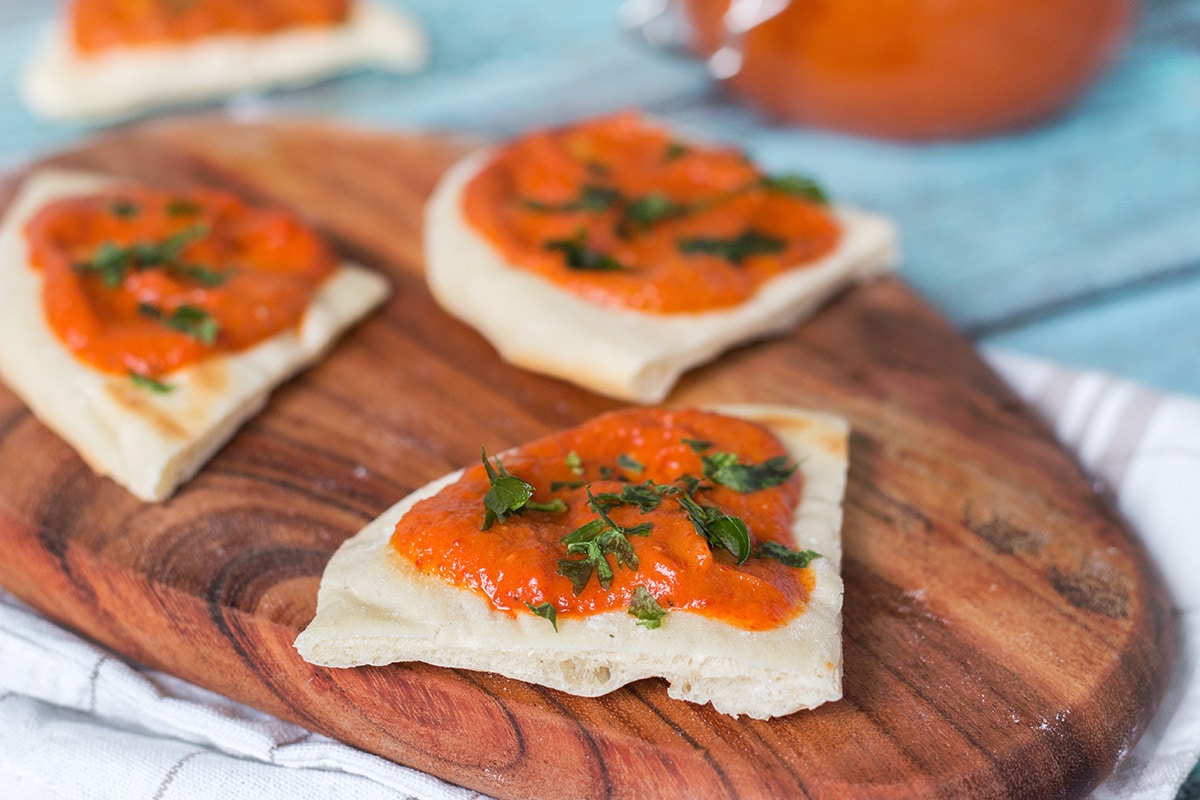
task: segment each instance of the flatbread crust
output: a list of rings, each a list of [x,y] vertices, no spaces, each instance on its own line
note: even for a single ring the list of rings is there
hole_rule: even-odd
[[[661,314],[609,308],[590,303],[536,274],[513,265],[466,222],[461,210],[464,186],[489,160],[491,148],[485,148],[460,161],[445,174],[428,203],[425,228],[426,278],[434,298],[447,311],[478,330],[510,364],[553,376],[602,394],[637,403],[662,402],[681,375],[738,344],[788,331],[845,286],[890,271],[899,261],[898,236],[887,217],[845,207],[833,209],[844,228],[842,240],[833,252],[802,269],[788,271],[767,282],[750,300],[734,308],[697,313]]]
[[[83,57],[73,49],[62,20],[54,24],[44,34],[19,81],[20,96],[34,113],[50,119],[101,122],[129,115],[157,106],[192,102],[223,97],[250,90],[302,86],[350,69],[369,66],[403,73],[417,71],[428,61],[430,46],[422,29],[406,14],[380,3],[359,1],[344,26],[304,29],[257,36],[232,35],[213,37],[188,44],[134,48]]]
[[[634,680],[665,677],[671,698],[709,704],[722,713],[769,719],[841,697],[841,610],[843,586],[840,575],[842,504],[848,461],[846,422],[837,417],[778,406],[728,405],[711,410],[755,420],[772,428],[798,462],[804,477],[804,492],[793,521],[794,548],[815,550],[824,556],[811,562],[816,580],[809,607],[786,625],[769,631],[748,631],[686,611],[671,610],[656,630],[645,629],[623,610],[579,618],[559,618],[556,633],[548,621],[532,614],[509,615],[493,610],[484,598],[421,573],[391,549],[389,541],[398,519],[417,502],[456,480],[462,471],[445,476],[404,498],[342,545],[329,562],[320,584],[316,617],[295,642],[305,660],[323,666],[342,667],[416,660],[441,666],[494,672],[578,695],[600,696]]]
[[[391,288],[381,275],[347,262],[319,288],[298,330],[283,332],[246,351],[216,356],[165,376],[176,389],[162,395],[135,386],[128,377],[104,374],[81,363],[63,346],[45,320],[42,308],[42,274],[29,266],[29,252],[23,229],[25,222],[50,201],[99,191],[120,181],[105,175],[45,169],[27,177],[0,225],[0,378],[27,404],[36,416],[75,448],[96,473],[108,476],[145,501],[162,501],[194,474],[233,434],[241,424],[264,406],[271,390],[300,369],[318,360],[343,331],[386,298]]]

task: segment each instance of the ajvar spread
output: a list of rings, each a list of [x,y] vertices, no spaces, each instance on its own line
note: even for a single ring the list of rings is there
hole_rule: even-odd
[[[250,207],[233,195],[212,190],[174,192],[131,186],[111,192],[61,200],[44,206],[25,226],[33,267],[44,273],[43,308],[50,328],[78,360],[104,372],[154,378],[218,352],[242,350],[299,323],[319,284],[338,268],[334,255],[317,235],[285,211]]]
[[[483,594],[495,609],[515,614],[549,603],[558,619],[629,608],[635,589],[643,586],[664,610],[683,609],[751,630],[765,630],[784,624],[805,607],[812,588],[812,571],[761,555],[765,541],[791,547],[791,525],[803,484],[793,461],[774,487],[742,492],[705,476],[704,458],[735,453],[740,464],[754,465],[788,460],[779,439],[763,426],[739,418],[693,409],[672,410],[637,408],[604,414],[578,427],[544,437],[488,462],[533,487],[532,500],[548,510],[525,508],[485,527],[484,501],[492,481],[482,463],[467,469],[462,477],[431,498],[418,502],[398,523],[391,540],[394,550],[422,571],[454,585]],[[569,552],[562,539],[588,524],[609,531],[588,494],[618,527],[642,531],[626,537],[635,555],[636,569],[613,553],[604,555],[613,571],[609,586],[602,586],[598,575],[586,576],[581,592],[570,577],[587,555]],[[750,555],[739,565],[733,551],[714,545],[698,531],[681,500],[686,496],[699,505],[742,519],[749,534]],[[651,490],[661,498],[652,509],[631,502],[606,504],[605,499],[621,495],[629,486],[636,496]]]
[[[791,269],[800,269],[836,247],[841,229],[814,184],[798,177],[770,178],[737,150],[686,143],[633,113],[622,113],[559,129],[536,132],[499,148],[464,190],[462,208],[466,222],[502,254],[509,263],[536,273],[591,302],[607,306],[663,313],[708,311],[741,304],[769,279]]]
[[[345,22],[351,12],[351,0],[72,0],[68,17],[72,42],[78,52],[92,54],[116,48],[179,44],[221,34],[263,35],[291,28],[336,25]]]
[[[730,0],[683,0],[694,49],[706,59],[726,47],[737,51],[741,58],[727,59],[722,51],[720,72],[731,73],[724,86],[774,120],[886,137],[917,140],[992,134],[1042,121],[1074,100],[1113,62],[1135,27],[1139,0],[833,0],[758,5],[761,21],[744,33],[728,33]]]

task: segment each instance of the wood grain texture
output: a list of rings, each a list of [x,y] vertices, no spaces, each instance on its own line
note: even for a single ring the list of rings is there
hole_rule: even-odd
[[[970,344],[898,279],[883,280],[842,295],[793,335],[741,348],[687,376],[668,401],[770,401],[838,411],[853,423],[845,527],[845,699],[769,722],[732,718],[669,699],[659,681],[642,681],[599,699],[578,698],[489,674],[408,665],[333,671],[307,665],[291,643],[313,614],[320,571],[338,544],[408,491],[475,459],[481,445],[494,452],[616,406],[611,400],[503,365],[483,339],[436,308],[422,282],[421,205],[439,174],[467,145],[450,137],[367,132],[302,121],[245,124],[202,117],[128,129],[52,161],[139,177],[165,186],[212,184],[295,209],[328,235],[343,253],[389,274],[396,291],[384,309],[348,335],[326,361],[279,389],[267,407],[167,504],[147,505],[93,473],[4,388],[0,392],[0,583],[50,616],[131,658],[386,757],[499,797],[645,798],[650,797],[1079,797],[1103,779],[1148,723],[1165,687],[1175,642],[1166,597],[1140,544],[1045,429],[979,358]]]

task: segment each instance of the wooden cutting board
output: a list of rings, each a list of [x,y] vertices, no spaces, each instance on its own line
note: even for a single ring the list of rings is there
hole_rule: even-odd
[[[367,750],[486,793],[506,798],[801,797],[1078,797],[1100,782],[1143,731],[1165,689],[1174,643],[1167,599],[1143,548],[1051,434],[982,362],[972,346],[897,278],[882,280],[844,294],[793,335],[744,347],[685,377],[669,401],[769,401],[839,411],[854,425],[845,521],[845,698],[814,710],[767,722],[739,720],[667,698],[662,682],[642,681],[599,699],[578,698],[493,675],[415,665],[336,670],[311,667],[296,655],[291,642],[313,614],[320,573],[338,544],[407,492],[477,458],[481,445],[494,452],[614,407],[616,402],[506,366],[480,337],[439,310],[422,284],[421,205],[441,171],[468,146],[452,137],[374,133],[303,121],[246,124],[208,117],[130,128],[51,162],[133,176],[168,186],[215,185],[293,208],[328,235],[341,252],[387,273],[396,289],[386,307],[347,336],[325,362],[279,389],[266,409],[168,503],[147,506],[91,471],[4,388],[0,394],[0,583],[43,612],[128,657]]]

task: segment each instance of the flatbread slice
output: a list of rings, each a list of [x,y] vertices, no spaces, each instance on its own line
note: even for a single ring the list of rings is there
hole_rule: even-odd
[[[56,200],[98,192],[119,181],[106,175],[45,169],[27,177],[0,225],[0,377],[44,423],[65,439],[98,474],[107,475],[144,501],[162,501],[191,476],[233,435],[240,425],[264,406],[272,389],[300,369],[320,359],[338,336],[387,297],[391,288],[381,275],[347,262],[321,285],[297,330],[288,330],[242,352],[217,355],[169,374],[174,391],[157,394],[134,385],[128,377],[105,374],[81,363],[65,348],[47,324],[42,309],[42,275],[29,266],[28,246],[21,229],[41,207]]]
[[[778,334],[793,328],[844,287],[891,270],[900,260],[894,224],[881,215],[843,207],[832,209],[844,230],[837,249],[802,269],[787,271],[762,286],[747,302],[730,308],[696,313],[650,313],[602,306],[587,301],[532,272],[513,265],[466,221],[461,211],[463,188],[488,162],[491,149],[484,149],[459,162],[446,173],[428,203],[425,230],[427,283],[440,306],[480,332],[510,364],[565,380],[604,395],[639,403],[661,403],[683,373],[714,358],[737,344]]]
[[[400,73],[415,72],[428,61],[430,47],[423,30],[408,14],[373,0],[355,3],[351,17],[342,25],[329,28],[298,29],[259,36],[228,35],[211,37],[186,44],[132,48],[90,56],[76,53],[61,20],[50,27],[42,37],[19,80],[20,95],[34,113],[50,119],[101,123],[159,106],[198,102],[266,88],[296,88],[353,68],[374,67]]]
[[[843,585],[840,577],[842,504],[847,468],[847,424],[838,417],[775,406],[737,405],[710,409],[763,423],[779,437],[802,471],[804,488],[791,525],[795,549],[812,549],[823,555],[810,563],[816,579],[808,607],[781,627],[755,632],[686,611],[672,610],[655,630],[640,626],[624,611],[557,619],[557,632],[546,620],[532,614],[511,615],[494,610],[483,597],[420,572],[388,544],[397,521],[418,502],[457,480],[461,471],[445,476],[398,502],[339,548],[328,564],[321,581],[316,616],[295,642],[305,660],[333,668],[416,660],[441,666],[488,671],[578,695],[599,696],[640,678],[663,677],[672,698],[709,704],[722,713],[763,718],[783,715],[841,698],[841,609]]]

